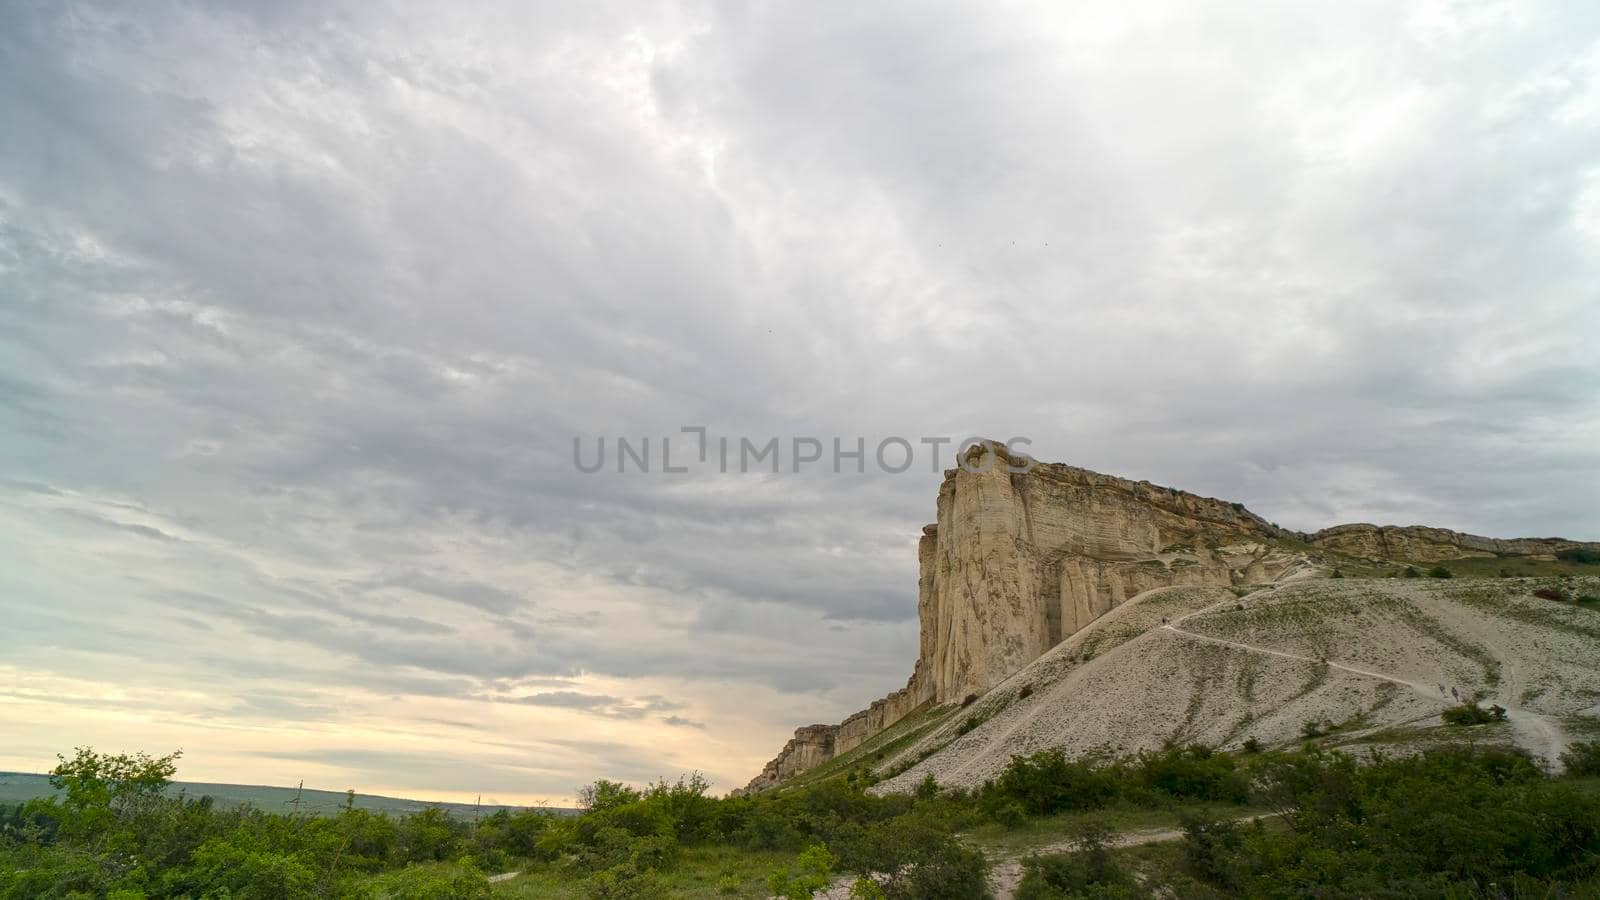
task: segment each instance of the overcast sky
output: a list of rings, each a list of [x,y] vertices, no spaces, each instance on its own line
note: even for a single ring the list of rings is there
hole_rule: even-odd
[[[916,541],[941,481],[925,448],[905,474],[578,473],[572,439],[677,436],[684,424],[755,439],[1028,436],[1033,455],[1244,502],[1271,521],[1306,530],[1346,521],[1432,524],[1496,536],[1600,534],[1600,4],[1494,2],[1116,3],[525,4],[1,5],[0,26],[0,768],[40,771],[73,746],[186,752],[179,777],[516,802],[569,798],[581,782],[706,771],[720,790],[743,784],[801,723],[835,720],[904,683],[916,651]]]

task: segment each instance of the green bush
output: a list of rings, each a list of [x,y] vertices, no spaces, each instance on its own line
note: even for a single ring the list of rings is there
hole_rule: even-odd
[[[1431,578],[1442,579],[1449,579],[1453,577],[1453,573],[1447,568],[1441,565],[1438,565],[1428,569],[1427,576]]]
[[[1600,550],[1578,547],[1575,547],[1560,551],[1556,555],[1559,560],[1584,564],[1591,564],[1600,565]]]
[[[268,847],[265,842],[245,831],[237,831],[225,837],[216,837],[208,840],[195,851],[190,866],[171,872],[165,887],[173,895],[218,896],[239,900],[287,900],[313,897],[319,875],[303,853],[288,853]]]
[[[1600,776],[1600,742],[1573,742],[1560,758],[1568,775],[1581,776]]]
[[[1248,801],[1249,783],[1236,769],[1233,757],[1218,753],[1199,744],[1151,753],[1139,753],[1133,774],[1143,786],[1174,798],[1240,804]]]
[[[1204,815],[1186,814],[1182,818],[1184,863],[1187,871],[1199,881],[1232,891],[1237,889],[1242,878],[1235,861],[1242,846],[1242,836],[1239,826],[1233,822]]]
[[[630,865],[624,864],[591,874],[586,886],[586,896],[592,900],[670,900],[674,895],[656,872],[639,870]]]
[[[897,818],[874,827],[866,836],[868,866],[855,869],[859,874],[888,873],[887,879],[881,886],[884,896],[892,900],[958,900],[987,896],[987,862],[982,854],[962,845],[944,825],[922,816],[912,815]]]
[[[1014,800],[1008,800],[995,806],[990,815],[995,822],[1008,829],[1016,829],[1022,827],[1026,821],[1026,811],[1020,803]]]
[[[1407,578],[1420,578],[1421,574],[1414,566],[1407,566],[1402,573],[1402,577]]]
[[[1331,723],[1326,720],[1313,719],[1303,722],[1300,734],[1302,738],[1308,740],[1320,737],[1326,735],[1331,727]]]
[[[1079,825],[1072,836],[1073,853],[1048,856],[1033,856],[1024,860],[1024,876],[1016,895],[1019,900],[1051,900],[1090,897],[1099,898],[1132,897],[1137,884],[1131,876],[1116,865],[1108,849],[1111,832],[1101,824],[1091,821]]]
[[[1107,767],[1099,766],[1095,760],[1070,759],[1058,748],[1013,758],[997,779],[985,788],[986,793],[1002,801],[1015,801],[1032,815],[1045,815],[1070,810],[1100,809],[1118,796],[1121,779]]]
[[[1486,709],[1474,701],[1447,709],[1440,715],[1446,724],[1461,726],[1477,725],[1505,721],[1508,712],[1500,705],[1493,705]]]
[[[1454,749],[1395,759],[1376,758],[1363,767],[1339,753],[1311,752],[1279,755],[1265,761],[1259,774],[1268,790],[1263,799],[1286,814],[1288,829],[1267,829],[1255,824],[1232,835],[1225,829],[1186,827],[1185,860],[1191,871],[1228,896],[1400,897],[1581,896],[1600,870],[1600,799],[1545,776],[1525,755],[1503,751]],[[1512,891],[1484,892],[1491,883]]]
[[[785,867],[774,873],[769,880],[769,886],[773,896],[792,900],[809,899],[817,892],[825,889],[829,886],[833,869],[838,860],[822,845],[812,845],[801,854],[792,873],[789,867]]]

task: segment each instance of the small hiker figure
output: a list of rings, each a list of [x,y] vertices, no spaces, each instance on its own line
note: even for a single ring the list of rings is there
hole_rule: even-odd
[[[1460,695],[1458,690],[1455,686],[1451,688],[1451,693],[1454,698],[1458,700],[1460,699]]]
[[[1445,686],[1439,683],[1438,688],[1442,696],[1446,696],[1447,692]]]

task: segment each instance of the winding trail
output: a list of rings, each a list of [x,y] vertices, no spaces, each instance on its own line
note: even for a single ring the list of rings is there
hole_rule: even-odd
[[[1011,900],[1020,885],[1023,874],[1022,856],[1007,856],[994,859],[990,872],[989,881],[995,900]],[[1120,833],[1111,837],[1106,843],[1107,848],[1117,849],[1182,839],[1184,833],[1181,828],[1164,828]],[[1076,848],[1073,841],[1068,840],[1029,849],[1025,855],[1051,855],[1070,852]],[[1231,821],[1243,824],[1276,814],[1264,813],[1237,818]]]
[[[1190,618],[1208,613],[1216,607],[1209,607],[1181,617],[1160,627],[1166,630],[1191,639],[1281,658],[1325,665],[1332,669],[1408,687],[1431,700],[1438,701],[1437,685],[1429,685],[1385,673],[1368,670],[1331,661],[1188,631],[1178,626]],[[1542,756],[1553,769],[1560,770],[1561,756],[1569,749],[1570,738],[1554,718],[1518,708],[1505,699],[1499,703],[1506,711],[1507,718],[1519,737],[1519,744],[1536,748],[1537,755]]]

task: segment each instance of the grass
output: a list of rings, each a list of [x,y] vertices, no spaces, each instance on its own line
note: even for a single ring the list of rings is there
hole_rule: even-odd
[[[1347,735],[1341,738],[1335,731],[1328,734],[1334,739],[1323,742],[1330,749],[1393,747],[1403,749],[1431,749],[1449,746],[1476,745],[1510,746],[1516,742],[1510,724],[1494,723],[1445,729],[1437,726],[1395,726],[1368,733]]]
[[[1592,640],[1600,640],[1600,616],[1593,616],[1594,606],[1546,600],[1528,596],[1535,587],[1541,586],[1518,581],[1500,585],[1489,583],[1474,585],[1471,589],[1451,592],[1450,599],[1478,608],[1502,618],[1552,629]]]
[[[661,879],[673,897],[765,898],[770,895],[767,878],[778,868],[793,865],[797,854],[789,852],[744,850],[725,846],[684,848],[678,863],[671,871],[661,873]],[[588,897],[586,879],[558,864],[540,864],[530,868],[517,878],[494,885],[494,897],[499,898],[547,898],[554,900]]]
[[[1600,565],[1578,563],[1559,560],[1542,560],[1508,557],[1475,557],[1442,562],[1456,577],[1481,578],[1501,578],[1501,569],[1509,572],[1511,577],[1544,577],[1566,575],[1580,575],[1600,576]]]

